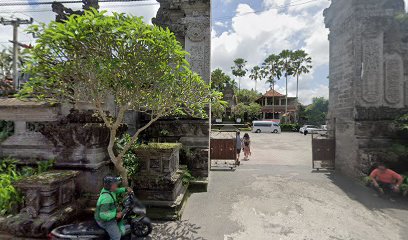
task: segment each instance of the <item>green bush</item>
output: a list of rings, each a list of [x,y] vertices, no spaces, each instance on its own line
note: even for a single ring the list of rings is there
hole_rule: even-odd
[[[184,185],[188,185],[191,181],[195,179],[191,174],[192,173],[188,170],[187,169],[183,170],[181,177],[182,179],[182,184]]]
[[[129,178],[133,178],[136,177],[140,169],[140,161],[132,151],[132,147],[123,157],[123,164],[126,169],[127,169]],[[126,144],[131,140],[131,136],[127,133],[120,138],[116,139],[115,150],[115,151],[119,152],[123,150]]]
[[[12,184],[17,180],[21,179],[21,176],[17,169],[16,165],[16,161],[11,159],[4,159],[0,164],[0,215],[4,215],[12,213],[14,209],[16,209],[22,200],[21,194],[17,190]]]
[[[283,132],[298,132],[300,128],[300,125],[298,124],[280,124],[281,130]]]
[[[4,141],[6,139],[13,134],[14,130],[14,123],[9,121],[0,120],[0,142]]]

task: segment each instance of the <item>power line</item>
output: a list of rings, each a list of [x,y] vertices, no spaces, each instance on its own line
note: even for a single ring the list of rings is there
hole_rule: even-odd
[[[124,7],[131,6],[129,7],[136,6],[134,7],[145,6],[149,6],[158,5],[160,4],[156,2],[154,3],[150,3],[134,4],[136,3],[123,4],[104,6],[100,6],[101,9],[110,8]],[[14,11],[11,13],[28,13],[45,12],[52,12],[52,10],[50,9],[35,9],[31,10],[27,9],[29,10]],[[8,12],[0,11],[0,13],[10,13]]]
[[[56,2],[64,4],[79,3],[83,3],[82,0],[74,0],[70,1],[65,0],[63,1],[55,1],[37,2],[6,2],[0,3],[0,6],[27,6],[46,5],[50,5]],[[147,0],[99,0],[99,3],[110,2],[142,2]]]

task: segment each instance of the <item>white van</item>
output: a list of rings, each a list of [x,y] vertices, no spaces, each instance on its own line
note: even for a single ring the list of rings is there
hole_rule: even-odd
[[[253,125],[252,132],[255,133],[259,133],[263,132],[268,133],[281,133],[281,129],[279,124],[271,121],[253,121]]]

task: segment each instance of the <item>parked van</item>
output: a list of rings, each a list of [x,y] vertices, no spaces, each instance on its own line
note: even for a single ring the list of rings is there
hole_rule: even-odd
[[[252,132],[255,133],[262,133],[260,132],[269,133],[281,133],[281,129],[279,124],[271,121],[253,121],[253,125]]]

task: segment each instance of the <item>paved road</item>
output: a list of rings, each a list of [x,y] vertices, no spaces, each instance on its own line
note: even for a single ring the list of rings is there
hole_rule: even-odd
[[[376,197],[373,191],[338,175],[330,173],[316,173],[311,171],[311,149],[310,136],[305,136],[295,133],[285,133],[280,135],[262,134],[252,134],[253,154],[249,162],[244,162],[235,172],[211,172],[209,189],[208,193],[201,193],[193,194],[187,202],[182,220],[177,222],[160,223],[156,224],[154,233],[151,239],[202,239],[215,240],[219,239],[228,240],[326,240],[408,240],[408,200],[398,199],[394,202]]]

